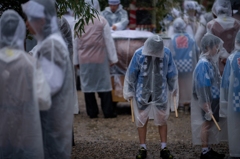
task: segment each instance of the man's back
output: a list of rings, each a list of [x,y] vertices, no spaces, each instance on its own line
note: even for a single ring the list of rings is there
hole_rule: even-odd
[[[84,27],[85,33],[83,33],[81,37],[78,38],[77,48],[79,48],[78,50],[79,58],[79,62],[80,64],[89,63],[99,63],[103,62],[106,56],[105,46],[103,34],[104,30],[104,28],[107,22],[102,16],[98,15],[100,17],[92,19],[94,20],[92,24],[92,22],[88,22],[90,23]]]
[[[220,18],[215,19],[211,21],[207,24],[207,28],[209,29],[211,33],[220,38],[224,41],[223,47],[224,46],[225,50],[226,49],[228,53],[231,53],[234,48],[234,40],[237,33],[240,28],[240,24],[238,21],[231,17],[227,17],[225,20],[223,17],[223,19],[219,17]]]

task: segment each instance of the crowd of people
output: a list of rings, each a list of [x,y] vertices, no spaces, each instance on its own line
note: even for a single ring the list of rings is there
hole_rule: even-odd
[[[76,85],[77,80],[76,75],[80,75],[81,90],[84,94],[87,115],[91,118],[97,118],[99,113],[95,92],[101,100],[101,106],[104,118],[113,118],[117,117],[112,99],[112,89],[110,67],[118,63],[118,56],[111,32],[118,30],[126,30],[129,22],[127,11],[123,9],[120,0],[108,0],[109,5],[101,12],[98,0],[84,0],[88,5],[98,11],[92,21],[84,25],[84,32],[80,34],[75,26],[77,20],[70,11],[61,17],[57,17],[55,1],[43,0],[30,0],[21,5],[25,20],[15,11],[10,9],[3,12],[0,18],[0,73],[0,158],[23,159],[27,158],[42,159],[70,159],[73,141],[73,114],[79,113]],[[211,148],[211,144],[217,144],[221,141],[228,140],[230,159],[240,159],[240,130],[238,126],[240,121],[240,88],[239,84],[240,74],[240,3],[236,0],[215,0],[211,12],[206,12],[205,8],[193,0],[184,0],[182,12],[179,8],[172,8],[170,24],[166,30],[170,40],[168,46],[160,35],[154,33],[145,41],[143,46],[136,50],[127,69],[124,80],[123,95],[126,100],[131,101],[136,125],[138,131],[140,147],[135,159],[147,159],[147,147],[146,142],[148,121],[152,118],[158,129],[160,140],[160,158],[165,159],[175,159],[167,146],[167,121],[171,110],[191,114],[192,141],[193,145],[202,145],[200,159],[224,159],[225,154],[219,154]],[[33,35],[36,42],[30,43],[26,39],[26,30]],[[172,103],[176,109],[172,110]],[[32,43],[34,47],[29,47]],[[222,131],[217,130],[221,127]]]
[[[132,101],[134,110],[135,120],[138,131],[140,146],[136,159],[143,159],[147,157],[146,135],[148,119],[153,119],[156,126],[158,127],[160,139],[160,157],[164,159],[170,159],[175,158],[167,147],[167,121],[169,114],[170,108],[177,108],[170,111],[184,112],[187,114],[191,113],[192,141],[193,145],[202,145],[202,150],[200,154],[200,159],[224,159],[226,154],[220,154],[212,149],[211,145],[228,140],[229,145],[230,159],[240,158],[240,150],[238,141],[240,141],[240,130],[237,125],[240,119],[239,102],[239,73],[240,63],[238,58],[239,54],[240,22],[237,18],[239,14],[240,4],[238,1],[222,0],[216,0],[213,5],[212,12],[206,12],[203,6],[192,0],[185,0],[183,3],[183,11],[177,8],[173,8],[163,21],[166,25],[166,35],[171,38],[169,43],[165,42],[159,35],[153,35],[146,40],[143,46],[136,51],[127,70],[125,77],[123,93],[125,99]],[[233,8],[238,9],[233,12]]]

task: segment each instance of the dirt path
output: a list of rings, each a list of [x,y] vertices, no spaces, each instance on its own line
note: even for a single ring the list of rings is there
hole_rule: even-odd
[[[109,119],[104,119],[100,108],[99,118],[95,119],[91,119],[87,116],[85,108],[83,94],[80,92],[78,92],[79,100],[80,114],[76,115],[75,114],[74,125],[75,142],[76,146],[73,147],[72,155],[72,159],[134,159],[137,152],[139,146],[138,141],[138,137],[137,130],[135,124],[131,122],[130,108],[128,103],[118,103],[118,112],[119,114],[117,118]],[[168,147],[173,154],[177,159],[195,159],[199,158],[201,149],[200,146],[192,146],[191,141],[191,136],[190,115],[179,114],[179,118],[175,118],[175,114],[171,112],[168,122]],[[159,159],[159,144],[160,146],[157,127],[153,125],[153,121],[149,121],[147,139],[148,159]],[[213,147],[216,151],[228,154],[228,150],[227,143],[221,143]]]

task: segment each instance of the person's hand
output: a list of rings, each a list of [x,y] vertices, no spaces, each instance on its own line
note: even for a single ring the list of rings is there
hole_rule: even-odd
[[[117,28],[117,26],[113,25],[112,28],[112,30],[116,30]]]
[[[209,121],[211,120],[211,115],[213,114],[211,108],[210,103],[206,103],[203,105],[203,109],[205,112],[204,118]]]
[[[212,119],[212,111],[208,111],[210,112],[206,112],[204,116],[205,119],[209,121]]]
[[[133,97],[129,97],[127,100],[128,102],[132,102],[130,101],[133,100]]]

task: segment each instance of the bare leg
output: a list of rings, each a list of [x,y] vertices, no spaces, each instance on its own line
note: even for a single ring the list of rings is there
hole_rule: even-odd
[[[161,125],[163,126],[158,126],[159,133],[161,142],[167,143],[167,125]]]
[[[140,144],[146,144],[146,137],[147,131],[147,127],[148,119],[143,127],[138,127],[138,131]]]
[[[208,147],[208,135],[211,124],[211,122],[210,121],[206,121],[202,124],[201,133],[202,147],[205,148],[203,147]]]

